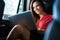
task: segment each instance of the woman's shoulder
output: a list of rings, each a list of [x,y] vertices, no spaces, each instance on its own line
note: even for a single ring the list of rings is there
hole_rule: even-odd
[[[52,15],[51,14],[47,14],[44,16],[52,17]]]
[[[44,16],[46,20],[46,18],[53,19],[53,16],[51,14],[47,14]]]
[[[47,14],[44,19],[45,22],[49,22],[53,20],[53,16],[51,14]]]

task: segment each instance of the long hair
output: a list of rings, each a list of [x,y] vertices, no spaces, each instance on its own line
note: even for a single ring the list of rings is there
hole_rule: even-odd
[[[30,5],[30,9],[34,17],[36,23],[39,18],[40,18],[38,14],[34,12],[33,7],[33,3],[37,1],[37,3],[38,1],[41,6],[43,10],[45,8],[44,5],[44,4],[42,0],[32,0]]]

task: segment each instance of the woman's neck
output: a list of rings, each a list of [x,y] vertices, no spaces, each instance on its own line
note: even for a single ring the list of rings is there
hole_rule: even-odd
[[[42,19],[45,14],[46,16],[46,13],[45,12],[41,12],[39,16],[40,16],[40,21]]]

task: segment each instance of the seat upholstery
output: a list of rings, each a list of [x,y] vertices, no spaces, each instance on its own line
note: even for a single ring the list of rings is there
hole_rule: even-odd
[[[60,40],[60,7],[59,3],[60,5],[60,0],[55,0],[53,7],[53,18],[54,18],[52,22],[49,24],[44,36],[43,40]]]

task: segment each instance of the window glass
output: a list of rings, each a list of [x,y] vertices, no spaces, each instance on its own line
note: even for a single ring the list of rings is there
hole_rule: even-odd
[[[12,16],[17,14],[17,10],[19,2],[19,0],[4,0],[5,4],[4,12],[3,17],[2,19],[7,20],[9,20],[9,18],[7,17]],[[22,13],[23,9],[22,10],[23,6],[22,8],[23,3],[22,5],[23,1],[24,0],[22,0],[19,8],[19,13],[21,11]]]
[[[21,4],[20,2],[18,13],[23,12],[24,2],[24,0],[21,0]]]

